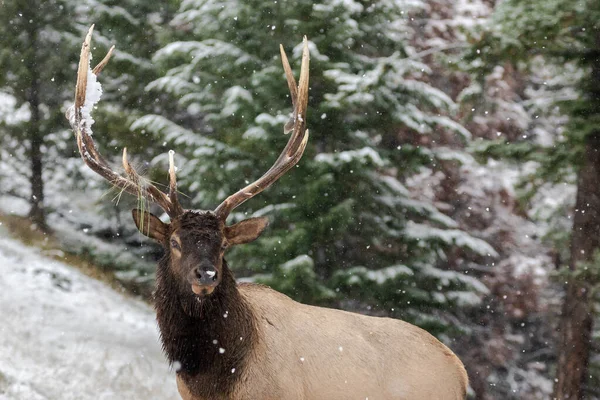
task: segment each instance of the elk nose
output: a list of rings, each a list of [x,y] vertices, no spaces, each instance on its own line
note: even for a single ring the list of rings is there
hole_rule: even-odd
[[[199,280],[200,285],[209,285],[214,283],[217,279],[217,272],[215,268],[211,265],[201,265],[194,270],[195,277]]]

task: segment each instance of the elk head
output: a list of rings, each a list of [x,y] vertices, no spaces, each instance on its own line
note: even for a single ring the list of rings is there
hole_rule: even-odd
[[[232,245],[251,242],[259,236],[268,224],[268,218],[250,218],[230,226],[226,226],[223,221],[212,212],[185,211],[170,223],[164,223],[156,216],[146,211],[133,209],[133,218],[140,232],[162,244],[166,252],[168,263],[171,273],[179,283],[178,290],[181,294],[192,293],[201,297],[211,294],[221,281],[223,270],[223,258],[225,250]]]
[[[117,173],[99,153],[91,135],[90,120],[84,116],[93,106],[85,103],[88,81],[100,73],[110,59],[113,47],[107,55],[93,70],[89,70],[91,36],[93,31],[93,25],[87,35],[81,50],[74,106],[67,111],[67,116],[75,133],[80,154],[87,165],[117,188],[143,198],[160,206],[170,218],[170,223],[164,222],[149,212],[137,209],[133,210],[133,217],[139,232],[157,241],[164,247],[171,271],[179,283],[177,288],[181,294],[189,293],[199,297],[210,295],[221,282],[224,252],[229,246],[250,242],[256,239],[266,227],[269,221],[265,218],[250,218],[230,226],[226,225],[226,219],[233,209],[267,188],[297,163],[303,154],[308,138],[305,119],[308,97],[309,57],[307,41],[305,36],[299,85],[297,86],[284,50],[280,45],[281,56],[294,110],[292,118],[284,127],[284,133],[292,133],[283,151],[272,166],[262,177],[228,197],[213,211],[183,210],[178,200],[173,150],[169,152],[169,189],[167,194],[152,184],[144,181],[129,162],[124,148],[122,160],[124,173]]]

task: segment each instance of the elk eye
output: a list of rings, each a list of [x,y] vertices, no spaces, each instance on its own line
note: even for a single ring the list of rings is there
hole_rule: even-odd
[[[221,250],[223,250],[227,249],[228,245],[228,243],[224,242],[223,242],[221,246]]]
[[[173,240],[172,238],[170,243],[172,248],[179,250],[180,250],[180,246],[178,242],[174,239]]]

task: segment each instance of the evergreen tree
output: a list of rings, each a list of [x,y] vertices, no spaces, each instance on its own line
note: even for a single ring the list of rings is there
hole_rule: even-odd
[[[0,112],[0,174],[3,194],[30,199],[33,205],[31,216],[44,216],[43,221],[33,219],[41,227],[48,225],[58,232],[58,236],[67,251],[90,257],[99,265],[114,269],[133,269],[128,276],[137,278],[150,272],[149,266],[123,254],[97,240],[94,236],[109,239],[125,235],[129,243],[139,243],[139,236],[126,229],[135,201],[111,202],[89,200],[104,197],[119,199],[118,193],[110,190],[110,186],[87,171],[81,161],[73,135],[63,114],[73,100],[77,63],[82,39],[92,22],[97,25],[93,52],[96,57],[103,55],[112,44],[117,46],[109,67],[103,73],[104,91],[102,101],[93,115],[101,133],[95,137],[102,151],[117,168],[121,164],[119,148],[128,146],[133,154],[145,159],[159,152],[144,135],[132,136],[128,126],[140,115],[163,107],[159,98],[148,96],[144,87],[158,76],[150,57],[158,49],[164,21],[171,19],[175,2],[141,3],[134,1],[53,1],[34,3],[11,0],[1,4],[2,42],[0,49],[0,65],[5,72],[0,79],[0,95],[7,99],[14,111]],[[28,29],[36,31],[36,41],[32,46]],[[43,179],[34,173],[43,162]],[[33,186],[29,190],[22,177],[27,177]],[[48,189],[40,195],[31,194],[44,187]],[[39,150],[31,151],[32,143],[40,145]],[[37,115],[32,104],[38,103]],[[30,141],[34,132],[37,142]],[[93,190],[98,196],[90,195]]]
[[[0,78],[0,90],[15,101],[15,108],[25,107],[28,111],[29,118],[18,125],[4,117],[4,148],[10,147],[16,161],[21,162],[19,147],[25,144],[30,167],[30,191],[9,186],[16,194],[27,197],[31,203],[31,219],[41,227],[46,227],[46,213],[61,206],[52,199],[45,203],[44,183],[52,185],[56,170],[65,167],[64,160],[73,156],[74,144],[64,119],[64,110],[73,97],[75,68],[83,34],[92,23],[100,24],[102,34],[97,36],[97,49],[99,53],[115,43],[119,45],[113,60],[115,67],[107,71],[109,76],[105,88],[104,103],[112,106],[99,110],[98,120],[108,125],[106,130],[111,134],[102,136],[106,143],[126,135],[129,116],[134,108],[151,110],[156,102],[144,95],[144,86],[156,77],[156,72],[149,58],[158,48],[159,25],[163,19],[170,18],[171,3],[141,5],[134,1],[122,2],[92,0],[79,2],[64,0],[33,2],[10,0],[2,3],[1,26],[2,46],[0,50],[0,66],[4,72]],[[59,173],[60,179],[64,185],[64,173]],[[48,162],[44,167],[44,178],[42,174],[42,162]]]
[[[437,161],[437,153],[421,146],[423,137],[433,141],[440,134],[450,132],[468,141],[469,133],[447,116],[456,109],[450,97],[421,81],[428,67],[410,57],[414,52],[407,42],[409,9],[423,4],[382,1],[369,3],[329,1],[319,2],[185,1],[171,23],[179,40],[162,48],[153,59],[165,67],[165,75],[147,86],[152,93],[170,93],[177,106],[168,116],[148,115],[135,122],[133,128],[151,132],[177,150],[181,189],[191,194],[188,206],[208,209],[268,169],[287,141],[281,130],[289,116],[290,104],[277,50],[279,42],[288,50],[293,66],[299,66],[301,36],[307,34],[312,57],[308,125],[311,135],[304,159],[272,188],[246,204],[247,213],[272,217],[271,231],[255,245],[233,252],[231,264],[245,274],[260,274],[258,279],[300,300],[313,303],[327,303],[399,316],[438,331],[449,328],[447,311],[476,303],[486,288],[474,278],[444,268],[450,250],[461,248],[465,258],[484,260],[496,253],[488,244],[458,229],[456,222],[438,210],[434,204],[413,199],[403,181]]]
[[[5,144],[11,137],[27,147],[26,158],[14,161],[29,163],[29,187],[28,200],[31,206],[29,214],[32,221],[41,229],[47,229],[46,218],[43,167],[45,150],[51,143],[50,136],[56,134],[62,127],[64,118],[61,111],[62,104],[68,96],[64,84],[66,77],[70,76],[69,59],[65,59],[65,54],[75,54],[71,35],[76,29],[72,21],[73,3],[64,0],[34,1],[9,0],[2,2],[0,16],[0,35],[2,43],[0,50],[0,68],[3,72],[0,78],[0,89],[16,100],[16,109],[25,106],[30,113],[27,121],[5,128]]]
[[[555,73],[536,86],[545,88],[557,100],[544,116],[555,120],[556,111],[569,117],[563,131],[555,130],[555,137],[539,137],[539,122],[529,123],[522,138],[509,145],[502,141],[489,144],[482,149],[487,155],[512,157],[518,161],[533,160],[536,167],[526,183],[531,198],[539,189],[546,190],[549,183],[575,183],[577,191],[570,237],[562,233],[559,237],[564,250],[558,248],[557,253],[565,255],[563,262],[567,266],[561,279],[566,287],[559,327],[557,371],[554,392],[556,398],[582,398],[592,394],[585,389],[586,384],[598,379],[588,373],[592,344],[594,291],[598,284],[595,271],[597,262],[596,255],[600,246],[600,221],[598,187],[600,172],[597,155],[600,151],[600,132],[598,127],[600,99],[600,44],[597,39],[600,35],[600,3],[592,1],[571,2],[562,0],[544,1],[524,1],[515,0],[503,2],[498,8],[490,26],[483,34],[470,58],[480,65],[474,71],[484,75],[502,63],[511,61],[515,67],[536,68],[539,56],[557,64]],[[561,96],[556,95],[556,90],[562,90],[563,94],[569,90],[577,92]],[[569,79],[556,80],[556,71]],[[576,81],[575,85],[569,87],[570,81]]]
[[[525,134],[522,129],[531,121],[542,122],[527,113],[526,104],[538,103],[547,93],[529,90],[527,77],[508,63],[497,66],[487,74],[468,74],[469,66],[463,59],[464,51],[472,45],[474,36],[486,25],[494,7],[493,2],[475,0],[450,2],[443,0],[427,0],[427,8],[411,13],[410,22],[416,33],[409,38],[416,51],[415,55],[433,71],[424,78],[429,84],[442,89],[462,105],[458,115],[475,139],[469,142],[459,141],[455,135],[442,136],[429,144],[439,155],[436,165],[409,182],[408,189],[435,203],[465,231],[490,243],[499,254],[490,264],[468,263],[468,273],[484,281],[489,290],[481,305],[457,317],[468,325],[477,320],[477,325],[457,340],[455,349],[469,372],[470,384],[476,398],[506,398],[533,399],[550,397],[552,380],[545,353],[538,350],[553,340],[552,331],[548,329],[547,317],[552,315],[544,301],[548,288],[551,260],[548,249],[539,239],[544,233],[545,223],[536,224],[522,211],[514,185],[522,167],[505,161],[492,159],[483,164],[468,151],[483,138],[497,138],[498,133],[508,140]],[[464,269],[464,261],[458,252],[458,257],[449,257],[449,268]],[[478,96],[466,96],[475,92],[479,84],[490,95],[483,100]],[[547,74],[547,65],[538,62],[539,81]],[[538,126],[536,130],[546,129],[557,121],[547,121],[547,126]]]

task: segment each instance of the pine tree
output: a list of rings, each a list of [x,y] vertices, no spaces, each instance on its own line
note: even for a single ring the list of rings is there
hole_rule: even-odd
[[[98,35],[97,48],[105,51],[111,44],[120,44],[113,61],[115,68],[108,71],[108,77],[103,104],[111,102],[112,107],[99,110],[98,119],[108,124],[108,130],[114,134],[100,137],[107,143],[128,133],[127,117],[134,107],[150,109],[155,100],[144,96],[144,85],[156,77],[156,72],[148,58],[158,48],[157,37],[160,18],[170,18],[168,2],[161,5],[140,5],[136,2],[86,1],[77,2],[66,0],[35,2],[11,0],[2,3],[1,30],[3,45],[0,49],[0,66],[4,72],[0,78],[0,90],[15,102],[14,108],[28,110],[26,120],[17,125],[9,120],[11,116],[4,118],[3,148],[11,150],[16,162],[29,162],[29,171],[19,168],[13,170],[29,175],[30,190],[8,183],[6,190],[27,198],[31,204],[30,217],[42,228],[46,227],[46,214],[63,205],[56,202],[56,198],[45,199],[44,184],[49,184],[54,190],[54,175],[59,175],[61,183],[65,184],[65,173],[57,171],[69,167],[68,175],[75,173],[65,160],[73,157],[74,143],[64,118],[64,110],[73,97],[75,67],[83,34],[92,23],[101,24],[104,35]],[[19,150],[23,144],[28,148],[26,153]]]
[[[2,193],[36,201],[43,213],[36,212],[32,207],[31,215],[44,215],[44,222],[36,221],[42,227],[48,225],[54,230],[67,251],[90,257],[97,264],[110,269],[128,270],[128,278],[150,280],[153,265],[137,261],[135,256],[124,256],[124,252],[99,241],[96,237],[108,240],[125,237],[129,244],[139,243],[140,236],[126,229],[135,200],[124,198],[121,202],[117,192],[111,190],[109,185],[88,171],[81,161],[73,135],[63,114],[73,100],[77,61],[83,37],[92,22],[97,25],[93,52],[95,57],[102,56],[111,45],[117,46],[108,68],[102,74],[103,98],[94,114],[99,133],[95,138],[102,152],[117,169],[121,165],[119,148],[129,146],[134,160],[146,160],[164,150],[160,143],[155,146],[143,135],[133,135],[129,128],[132,121],[141,115],[162,107],[160,98],[148,96],[144,87],[159,75],[149,57],[159,48],[162,22],[171,18],[175,2],[141,3],[134,1],[51,1],[32,4],[15,0],[4,2],[1,7],[2,43],[0,50],[0,65],[6,73],[0,77],[0,96],[6,98],[12,111],[0,112],[0,176]],[[35,175],[27,162],[30,157],[30,132],[36,132],[43,141],[40,150],[43,162],[43,180]],[[24,177],[36,183],[38,190],[44,187],[42,209],[39,195],[32,196]],[[30,96],[38,95],[40,121],[36,125]],[[35,25],[37,44],[31,46],[27,30],[29,25]],[[31,91],[30,86],[39,85],[39,90]]]
[[[327,1],[323,2],[184,1],[172,24],[180,40],[165,46],[153,58],[167,69],[165,75],[147,86],[154,93],[170,93],[178,106],[169,116],[147,115],[134,123],[134,128],[151,132],[177,149],[181,189],[191,194],[189,206],[206,209],[216,206],[223,197],[255,179],[270,167],[288,139],[281,132],[291,107],[278,55],[279,42],[289,52],[292,65],[298,67],[301,36],[307,34],[312,58],[308,124],[311,135],[303,160],[271,189],[245,204],[246,214],[271,216],[272,223],[269,233],[255,245],[233,252],[231,264],[244,274],[252,276],[304,302],[323,303],[404,317],[438,332],[449,329],[448,310],[477,303],[485,288],[478,280],[444,268],[448,252],[460,247],[466,256],[483,260],[496,253],[488,244],[458,229],[456,222],[439,211],[434,204],[413,199],[403,182],[437,160],[437,154],[420,145],[423,138],[435,139],[441,132],[451,132],[468,141],[469,133],[447,116],[456,109],[450,97],[420,80],[429,68],[410,57],[412,49],[406,42],[408,11],[417,4],[381,1],[370,3]],[[242,219],[241,212],[231,219]]]
[[[595,273],[599,246],[600,218],[597,188],[600,177],[600,168],[597,155],[600,150],[598,119],[600,83],[600,55],[599,31],[600,5],[593,1],[572,2],[560,0],[527,2],[514,0],[503,2],[498,8],[490,26],[476,45],[476,50],[470,59],[481,64],[476,73],[481,74],[509,61],[516,67],[535,68],[540,57],[555,63],[555,71],[540,85],[557,100],[543,117],[556,121],[556,114],[569,116],[568,122],[562,125],[564,131],[557,129],[539,129],[540,122],[529,123],[522,138],[509,145],[502,141],[486,146],[484,150],[488,155],[509,156],[521,162],[531,159],[536,167],[525,187],[533,197],[538,190],[546,190],[552,184],[576,184],[577,190],[570,238],[563,233],[553,236],[562,242],[563,248],[557,247],[557,253],[565,255],[563,262],[567,266],[560,280],[564,284],[565,294],[559,326],[557,372],[553,397],[573,399],[587,397],[586,384],[598,379],[587,372],[592,348],[594,291],[598,284]],[[555,132],[554,138],[535,135],[541,131]],[[567,96],[557,96],[557,90],[561,90]],[[559,81],[556,75],[569,77]],[[569,197],[566,205],[574,199]]]
[[[28,120],[6,130],[7,134],[4,139],[13,138],[27,146],[26,158],[17,161],[29,163],[29,192],[27,197],[31,206],[29,214],[32,221],[42,230],[47,229],[43,171],[44,153],[49,141],[49,137],[59,131],[64,118],[61,111],[61,106],[67,95],[63,83],[70,72],[64,54],[73,54],[71,36],[76,29],[70,17],[73,10],[73,4],[64,0],[36,1],[7,0],[2,3],[2,11],[0,15],[0,34],[3,44],[0,50],[0,68],[3,72],[0,78],[0,88],[16,101],[15,108],[27,107],[29,116]]]
[[[549,93],[558,83],[565,84],[564,75],[538,57],[531,71],[523,71],[506,62],[495,64],[490,70],[468,73],[476,64],[464,58],[464,51],[472,45],[480,32],[488,27],[495,2],[427,0],[427,8],[411,14],[411,23],[418,33],[410,38],[417,53],[433,72],[425,78],[434,86],[441,88],[459,102],[461,120],[475,138],[465,146],[450,135],[436,140],[434,150],[440,152],[445,145],[445,157],[427,174],[420,174],[418,181],[410,180],[409,189],[435,202],[466,231],[489,242],[500,255],[490,264],[469,263],[469,273],[482,279],[491,292],[482,299],[482,305],[458,317],[468,322],[477,321],[477,325],[457,341],[456,350],[469,372],[471,386],[477,398],[513,398],[526,399],[549,398],[552,388],[553,366],[547,359],[553,350],[547,343],[554,343],[554,335],[549,326],[554,314],[546,299],[555,298],[554,288],[549,284],[554,267],[548,227],[564,232],[563,220],[546,221],[547,215],[556,213],[549,205],[564,206],[557,201],[571,191],[571,187],[544,188],[530,203],[520,196],[518,178],[530,172],[531,164],[516,164],[508,160],[485,157],[478,153],[468,154],[471,149],[478,149],[483,139],[502,140],[503,144],[522,141],[524,137],[546,145],[554,132],[560,131],[564,118],[556,113],[556,105],[548,99],[568,96],[568,89],[557,93]],[[451,266],[457,259],[453,257],[448,260]]]

